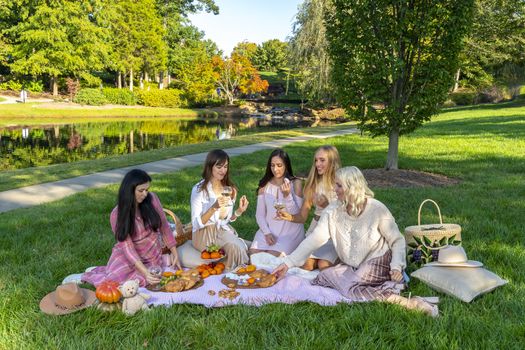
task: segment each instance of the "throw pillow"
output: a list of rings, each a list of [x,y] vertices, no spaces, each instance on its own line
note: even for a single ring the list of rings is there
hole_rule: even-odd
[[[455,297],[465,302],[470,302],[478,296],[491,291],[498,287],[507,283],[507,281],[502,279],[494,273],[483,268],[461,267],[436,267],[426,266],[411,273],[412,276],[420,280],[436,290]]]

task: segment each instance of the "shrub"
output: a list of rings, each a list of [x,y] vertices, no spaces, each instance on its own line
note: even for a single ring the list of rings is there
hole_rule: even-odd
[[[181,97],[182,91],[174,89],[167,89],[165,90],[137,90],[135,94],[137,98],[137,103],[145,106],[156,107],[170,107],[172,108],[186,106],[187,104],[185,100]]]
[[[125,105],[133,105],[137,104],[137,99],[133,93],[133,92],[128,89],[108,88],[104,88],[102,91],[108,103],[114,104]]]
[[[450,99],[447,99],[444,103],[443,101],[442,107],[447,108],[456,106],[456,103]]]
[[[509,99],[512,97],[505,87],[494,85],[489,87],[482,90],[479,95],[479,102],[484,103],[496,103],[500,102],[505,99]]]
[[[100,89],[88,88],[84,88],[79,91],[74,98],[74,102],[81,104],[90,105],[94,105],[98,106],[107,103],[106,99],[104,95]]]
[[[468,90],[460,90],[450,94],[450,99],[457,105],[471,105],[475,103],[477,95],[476,92]]]
[[[27,90],[31,92],[38,93],[40,93],[44,91],[44,84],[40,81],[30,81],[26,83]]]
[[[0,90],[7,90],[18,91],[22,90],[22,83],[16,80],[10,80],[0,84]]]

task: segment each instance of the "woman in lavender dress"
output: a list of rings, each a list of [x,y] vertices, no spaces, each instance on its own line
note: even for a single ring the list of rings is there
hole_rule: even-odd
[[[286,208],[287,213],[298,214],[303,202],[302,195],[302,185],[300,180],[294,177],[290,159],[287,153],[281,149],[276,149],[271,153],[267,163],[266,172],[262,179],[259,181],[257,203],[256,218],[259,228],[256,233],[249,252],[251,254],[262,252],[266,252],[276,256],[283,254],[289,254],[297,247],[304,238],[304,227],[302,223],[294,223],[277,218],[277,210]]]

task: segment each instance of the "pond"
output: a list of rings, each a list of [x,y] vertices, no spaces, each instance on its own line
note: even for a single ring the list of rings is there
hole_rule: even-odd
[[[200,118],[189,120],[184,120],[173,118],[127,119],[111,122],[89,122],[85,123],[10,127],[0,129],[0,162],[2,170],[8,170],[72,162],[81,160],[103,158],[110,156],[204,142],[216,139],[225,139],[262,131],[272,131],[309,126],[315,121],[287,121],[282,118],[230,117],[228,118]],[[324,126],[331,122],[324,122]]]

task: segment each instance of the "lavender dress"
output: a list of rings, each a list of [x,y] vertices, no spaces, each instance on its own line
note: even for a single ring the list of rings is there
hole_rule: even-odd
[[[261,250],[271,250],[291,254],[304,238],[304,228],[303,224],[294,223],[284,220],[276,220],[276,210],[273,205],[279,197],[286,206],[286,211],[291,214],[297,214],[300,210],[303,200],[294,193],[293,186],[289,195],[283,199],[283,194],[278,186],[268,183],[264,189],[264,193],[258,195],[257,201],[256,218],[259,228],[255,235],[251,248]],[[270,246],[266,242],[264,235],[270,233],[276,238],[276,243]]]

